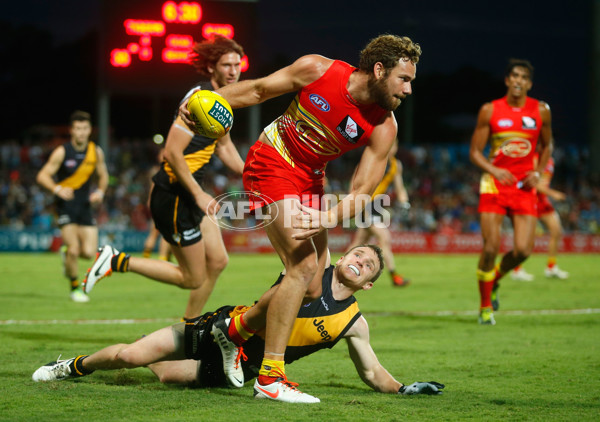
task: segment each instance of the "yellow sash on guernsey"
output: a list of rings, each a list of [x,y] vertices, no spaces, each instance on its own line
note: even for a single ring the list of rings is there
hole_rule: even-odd
[[[316,316],[304,318],[296,318],[288,344],[288,346],[303,346],[319,344],[328,341],[334,341],[344,330],[355,315],[359,312],[358,303],[355,302],[344,310],[338,313],[332,315]]]
[[[211,144],[205,148],[184,156],[187,165],[189,169],[192,175],[210,161],[210,159],[214,152],[216,147],[217,139]],[[177,181],[177,178],[171,166],[165,160],[164,169],[169,177],[169,182],[173,183]]]
[[[391,158],[389,161],[389,166],[387,171],[383,177],[382,180],[376,188],[372,196],[373,199],[378,195],[385,194],[390,184],[393,182],[395,174],[397,173],[397,162],[395,158]]]
[[[72,175],[63,180],[58,182],[59,186],[72,188],[74,190],[78,189],[87,182],[96,169],[97,158],[96,145],[90,141],[87,148],[86,156],[77,169]]]

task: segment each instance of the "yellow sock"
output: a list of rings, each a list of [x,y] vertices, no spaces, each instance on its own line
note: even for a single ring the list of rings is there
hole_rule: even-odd
[[[271,377],[276,377],[285,376],[285,369],[284,365],[285,365],[284,361],[279,361],[267,359],[263,359],[259,373],[261,375]]]
[[[150,258],[151,254],[152,251],[149,249],[145,249],[143,252],[143,258]]]
[[[497,269],[493,269],[489,271],[485,271],[478,269],[477,270],[477,280],[479,281],[486,282],[490,282],[494,281],[496,274]]]

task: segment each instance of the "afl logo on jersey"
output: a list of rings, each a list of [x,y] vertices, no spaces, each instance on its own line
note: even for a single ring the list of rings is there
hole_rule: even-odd
[[[73,168],[77,166],[77,161],[73,159],[69,159],[64,162],[64,166],[68,168]]]
[[[510,119],[504,118],[506,119],[500,119],[497,123],[498,126],[502,128],[507,128],[513,126],[513,121]]]
[[[505,156],[513,158],[519,158],[527,156],[531,152],[532,148],[530,141],[526,139],[520,138],[513,138],[506,141],[501,145],[500,150]]]
[[[325,112],[327,112],[330,110],[330,106],[327,101],[320,96],[314,93],[309,96],[309,99],[316,107]]]

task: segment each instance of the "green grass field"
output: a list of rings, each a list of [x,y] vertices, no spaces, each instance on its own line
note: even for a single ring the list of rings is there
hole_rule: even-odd
[[[307,392],[321,398],[320,405],[293,405],[252,400],[252,383],[239,390],[218,389],[198,390],[160,384],[147,369],[97,372],[87,378],[51,383],[33,383],[31,375],[39,366],[53,360],[93,352],[112,343],[131,342],[142,335],[177,321],[182,316],[188,292],[129,274],[119,274],[105,280],[92,292],[90,304],[71,303],[57,254],[0,254],[0,421],[106,420],[151,421],[244,421],[265,420],[308,421],[481,420],[599,420],[600,414],[600,257],[596,255],[563,255],[558,263],[572,274],[568,281],[550,280],[543,278],[544,255],[532,256],[525,266],[537,279],[528,284],[505,278],[500,291],[501,310],[496,313],[497,326],[477,325],[478,292],[474,278],[477,256],[399,255],[395,259],[402,272],[414,281],[407,288],[393,288],[385,273],[373,290],[356,295],[371,328],[371,343],[382,364],[401,382],[434,380],[447,384],[444,395],[406,397],[374,393],[358,378],[343,341],[331,351],[320,352],[287,367],[288,376]],[[233,255],[207,306],[207,311],[224,304],[251,304],[275,279],[280,269],[279,259],[270,255]],[[82,273],[89,264],[81,262]]]

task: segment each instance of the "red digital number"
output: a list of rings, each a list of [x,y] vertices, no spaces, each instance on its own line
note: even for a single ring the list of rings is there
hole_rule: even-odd
[[[195,2],[183,2],[178,4],[173,1],[168,1],[163,4],[162,11],[163,19],[168,23],[178,23],[195,24],[200,22],[202,15],[202,10],[200,5]]]
[[[185,1],[178,3],[174,1],[166,1],[162,6],[162,17],[164,21],[135,19],[127,19],[123,22],[127,35],[139,36],[139,42],[130,42],[125,49],[116,48],[111,51],[110,60],[111,65],[115,67],[127,67],[131,65],[133,55],[137,55],[140,61],[149,61],[153,59],[152,37],[161,37],[166,35],[165,44],[161,56],[163,63],[189,63],[189,53],[194,43],[193,36],[184,34],[166,34],[166,23],[173,24],[196,24],[200,22],[202,17],[202,9],[199,3]],[[202,27],[202,36],[207,39],[216,34],[232,39],[234,35],[234,27],[229,24],[206,23]],[[241,72],[248,70],[248,56],[243,56],[241,64]]]

